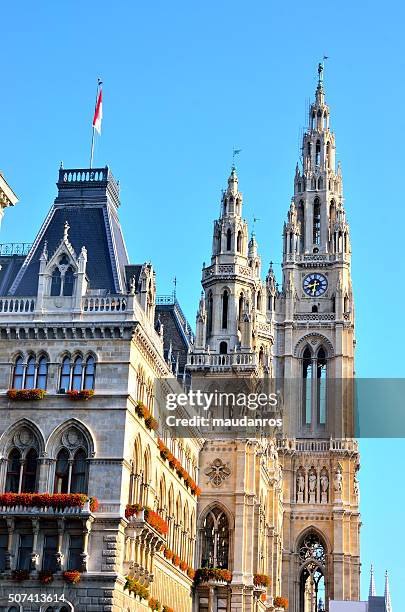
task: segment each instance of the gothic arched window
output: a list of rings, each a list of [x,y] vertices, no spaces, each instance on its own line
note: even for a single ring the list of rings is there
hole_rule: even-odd
[[[48,363],[47,357],[43,355],[38,362],[36,387],[40,389],[46,389],[47,385]]]
[[[237,236],[237,250],[240,254],[242,251],[242,233],[239,229]]]
[[[94,357],[90,356],[89,356],[86,361],[85,365],[84,382],[84,389],[94,389],[95,371],[95,362]]]
[[[229,299],[229,295],[227,290],[226,289],[223,293],[222,298],[222,329],[227,329],[228,325],[228,311]]]
[[[61,369],[60,386],[62,389],[69,390],[70,388],[70,383],[71,363],[70,358],[66,356],[63,360]]]
[[[35,358],[34,356],[30,356],[27,361],[25,373],[25,378],[24,387],[27,389],[31,389],[35,388],[35,377],[36,371],[35,362]]]
[[[87,466],[86,455],[85,451],[83,449],[79,449],[75,454],[73,459],[71,479],[70,493],[82,493],[86,491]]]
[[[35,492],[37,481],[38,455],[37,451],[33,448],[30,448],[24,457],[19,449],[15,448],[10,451],[8,458],[5,492],[9,492],[20,493],[20,492],[31,493]]]
[[[73,269],[69,266],[66,271],[64,276],[63,289],[63,295],[66,296],[72,296],[73,294],[74,280],[74,274]]]
[[[300,567],[300,605],[300,610],[304,610],[308,612],[320,612],[321,608],[321,601],[327,601],[327,597],[325,581],[326,559],[326,548],[317,533],[309,533],[302,540],[298,548],[298,555]]]
[[[22,356],[18,356],[15,362],[13,373],[13,382],[12,384],[13,388],[18,389],[22,389],[23,387],[23,381],[24,371],[23,358]]]
[[[61,292],[61,274],[60,269],[56,267],[53,272],[52,274],[51,283],[51,296],[60,296]]]
[[[326,385],[327,365],[325,352],[322,347],[318,350],[317,357],[317,410],[318,420],[319,424],[325,424],[326,420],[326,393],[327,389]]]
[[[226,355],[227,353],[227,342],[223,341],[221,341],[219,347],[219,351],[221,355]]]
[[[212,331],[213,325],[213,296],[211,290],[208,295],[208,301],[207,299],[208,304],[207,313],[207,329],[209,335]]]
[[[75,360],[73,365],[72,378],[72,389],[79,391],[82,389],[82,380],[83,364],[83,360],[81,356],[77,356]]]
[[[302,253],[304,251],[305,239],[305,208],[304,201],[300,200],[298,207],[298,221],[300,229],[300,249]]]
[[[319,245],[320,243],[321,216],[320,202],[318,198],[315,198],[314,202],[313,211],[313,244]]]
[[[319,139],[316,143],[316,155],[315,162],[316,166],[320,166],[320,162],[321,146]]]
[[[260,291],[257,294],[257,298],[256,302],[257,310],[261,311],[262,301],[262,295]]]
[[[303,390],[302,394],[303,400],[303,406],[304,422],[307,426],[311,424],[312,410],[312,356],[309,348],[307,347],[304,352],[303,357]]]
[[[229,251],[231,250],[232,244],[232,234],[231,229],[228,229],[226,233],[226,250]]]
[[[202,548],[201,567],[218,568],[228,568],[229,540],[229,527],[228,520],[224,512],[219,508],[213,508],[207,515],[203,524],[202,539]]]
[[[66,448],[62,448],[58,453],[56,463],[54,493],[87,493],[88,474],[87,453],[83,448],[79,448],[73,455]]]
[[[60,450],[58,454],[56,462],[55,477],[55,484],[54,489],[55,493],[67,493],[69,489],[69,452],[65,448]]]

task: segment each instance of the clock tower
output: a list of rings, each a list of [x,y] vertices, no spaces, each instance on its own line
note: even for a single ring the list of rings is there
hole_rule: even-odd
[[[330,127],[330,110],[324,99],[323,64],[319,64],[315,99],[309,110],[309,122],[302,141],[302,168],[297,165],[294,180],[294,193],[283,232],[282,290],[276,299],[275,350],[276,377],[281,380],[284,405],[284,438],[278,442],[284,478],[283,561],[283,594],[289,598],[290,612],[318,612],[324,603],[327,612],[329,599],[355,600],[359,598],[360,559],[359,546],[360,517],[358,479],[359,457],[353,429],[354,325],[354,309],[351,276],[351,250],[348,225],[344,205],[341,167],[335,163],[335,136]]]

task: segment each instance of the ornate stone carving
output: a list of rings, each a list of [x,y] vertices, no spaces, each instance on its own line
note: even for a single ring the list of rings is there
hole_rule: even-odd
[[[76,428],[72,427],[63,433],[62,440],[63,444],[67,447],[73,449],[79,446],[82,442],[82,435]]]
[[[205,470],[205,474],[209,477],[209,481],[215,486],[219,487],[222,483],[225,480],[231,475],[231,471],[228,465],[222,462],[221,458],[216,458]]]
[[[324,468],[321,473],[320,481],[321,489],[321,503],[327,503],[328,499],[329,479],[328,474],[326,469]]]

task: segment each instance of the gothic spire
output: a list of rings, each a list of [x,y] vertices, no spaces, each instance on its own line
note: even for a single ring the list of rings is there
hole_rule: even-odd
[[[369,596],[375,596],[376,594],[375,582],[374,575],[374,571],[373,566],[371,563],[370,574],[370,579],[369,592]]]
[[[388,571],[386,569],[385,576],[385,590],[384,594],[385,604],[385,608],[386,612],[392,612],[392,608],[390,592],[389,581],[388,575]]]

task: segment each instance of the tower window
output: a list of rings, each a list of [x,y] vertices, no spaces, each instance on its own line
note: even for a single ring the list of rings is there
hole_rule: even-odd
[[[312,357],[309,348],[306,348],[303,357],[303,399],[304,421],[305,425],[310,425],[312,418]]]
[[[227,342],[223,341],[222,341],[219,346],[219,351],[221,355],[226,355],[228,351],[227,350]]]
[[[201,566],[212,568],[228,568],[229,536],[229,526],[227,517],[219,508],[215,508],[208,513],[203,523],[202,538],[202,551]]]
[[[324,349],[320,348],[317,355],[317,408],[318,420],[319,424],[325,424],[326,420],[326,372],[327,368],[326,363],[326,357]]]
[[[63,289],[63,295],[66,296],[72,296],[73,294],[74,279],[74,275],[73,271],[71,267],[69,267],[66,271],[64,276]]]
[[[242,234],[240,230],[239,229],[237,236],[237,250],[240,254],[242,251]]]
[[[222,329],[227,329],[228,325],[228,313],[229,299],[229,295],[227,290],[226,289],[223,293],[222,300]]]
[[[61,273],[59,269],[60,268],[55,268],[52,274],[51,287],[51,296],[59,296],[61,292]]]
[[[13,376],[13,388],[18,389],[22,389],[23,383],[23,377],[24,371],[23,360],[22,356],[19,356],[16,360],[15,362]]]
[[[319,139],[316,143],[316,151],[315,162],[316,166],[320,167],[320,163],[321,145]]]
[[[226,235],[226,250],[229,251],[231,250],[232,242],[232,234],[231,229],[228,229]]]
[[[315,198],[313,209],[313,244],[320,245],[320,239],[321,217],[321,212],[319,199]]]
[[[207,317],[207,329],[209,335],[212,332],[213,324],[213,299],[212,292],[210,291],[208,296],[208,300]]]

